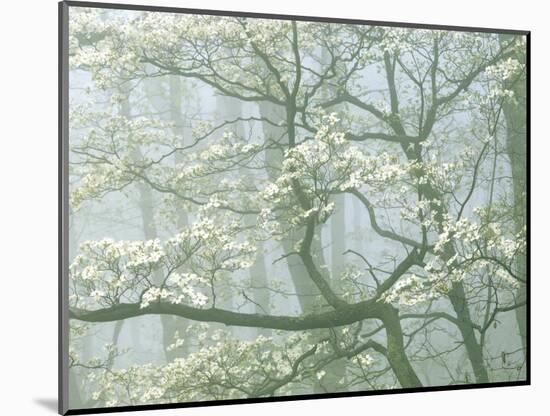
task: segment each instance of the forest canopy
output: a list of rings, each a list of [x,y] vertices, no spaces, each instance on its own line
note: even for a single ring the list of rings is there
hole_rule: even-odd
[[[483,383],[526,380],[526,141],[526,36],[511,34],[89,8],[69,7],[70,112],[69,131],[70,226],[69,230],[70,408],[84,408]]]

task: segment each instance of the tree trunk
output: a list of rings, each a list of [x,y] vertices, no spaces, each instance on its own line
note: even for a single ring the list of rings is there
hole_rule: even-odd
[[[298,295],[298,302],[303,313],[313,312],[315,309],[315,299],[314,294],[320,294],[317,288],[312,281],[308,278],[307,271],[298,255],[291,255],[285,259],[287,264],[291,279]],[[277,178],[280,172],[277,167],[282,165],[283,157],[282,149],[266,149],[265,154],[268,178],[273,181]],[[284,108],[268,103],[261,102],[259,105],[261,117],[267,119],[276,124],[286,120],[286,116]],[[282,127],[277,127],[264,121],[262,124],[264,139],[264,143],[269,141],[279,143],[283,149],[287,143],[284,142],[286,135],[286,130]],[[294,244],[302,239],[305,233],[301,230],[296,230],[291,232],[281,240],[281,244],[284,254],[295,251]]]
[[[393,371],[401,386],[405,388],[416,387],[422,387],[422,384],[411,364],[406,354],[401,326],[398,312],[393,306],[389,305],[382,306],[379,318],[383,323],[386,330],[387,348],[386,357]]]
[[[526,179],[527,169],[527,122],[526,118],[527,106],[527,89],[525,74],[518,77],[513,77],[506,83],[505,88],[513,91],[515,102],[506,100],[503,105],[503,111],[506,122],[506,148],[510,161],[513,186],[513,210],[516,234],[521,232],[526,225],[526,219],[527,183]],[[526,307],[524,306],[515,309],[516,319],[524,352],[526,351],[527,345],[526,333],[527,329],[526,319],[527,315]],[[527,270],[526,255],[519,254],[516,261],[516,273],[525,280]],[[521,284],[516,293],[516,303],[526,302],[527,288],[525,284]],[[527,61],[524,53],[517,52],[514,57],[523,65]],[[502,40],[510,35],[501,35]]]
[[[257,242],[257,252],[255,260],[249,271],[249,275],[252,288],[251,294],[254,305],[254,312],[260,314],[270,314],[270,293],[268,289],[267,271],[265,262],[264,245],[262,242]],[[235,120],[239,118],[243,118],[243,109],[242,102],[228,97],[221,96],[217,98],[218,110],[223,121],[228,120]],[[238,139],[248,137],[243,120],[232,124],[232,131]],[[245,226],[252,227],[256,225],[257,219],[255,215],[245,215],[244,220]],[[273,331],[263,328],[256,328],[256,334],[259,335],[269,336]],[[248,173],[246,168],[240,168],[241,179],[253,181],[253,178],[247,177]]]

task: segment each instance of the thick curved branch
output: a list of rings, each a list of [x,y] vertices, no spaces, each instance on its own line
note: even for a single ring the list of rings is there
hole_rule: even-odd
[[[368,300],[327,312],[297,316],[280,316],[234,312],[217,308],[201,309],[181,304],[174,304],[166,302],[155,302],[142,309],[139,303],[118,304],[107,308],[96,310],[88,310],[77,308],[70,308],[68,318],[88,322],[110,322],[145,315],[169,315],[178,316],[197,321],[208,322],[216,322],[232,326],[264,328],[292,331],[326,328],[332,328],[351,324],[364,319],[379,319],[384,305],[374,300]]]

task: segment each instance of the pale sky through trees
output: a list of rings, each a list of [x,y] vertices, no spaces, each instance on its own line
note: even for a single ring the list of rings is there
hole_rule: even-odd
[[[69,405],[71,409],[425,387],[526,380],[526,36],[522,35],[88,8],[69,7],[69,157],[70,167],[69,316],[70,320]]]

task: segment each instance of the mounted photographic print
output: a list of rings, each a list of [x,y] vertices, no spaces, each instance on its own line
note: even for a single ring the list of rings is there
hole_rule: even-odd
[[[70,414],[319,398],[529,384],[529,68],[529,32],[306,17],[77,2],[60,2],[60,414]]]

